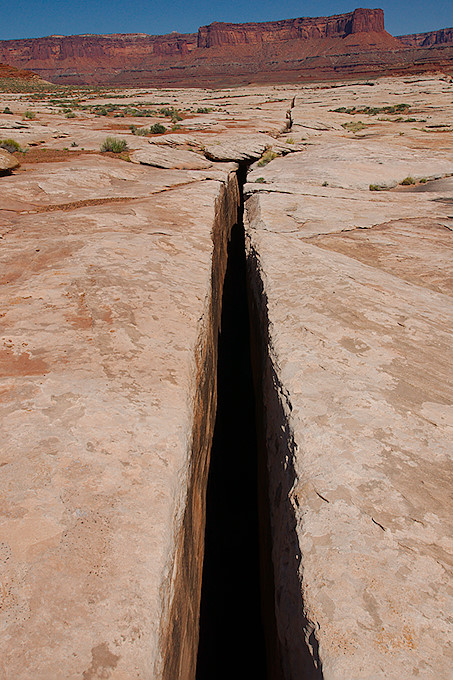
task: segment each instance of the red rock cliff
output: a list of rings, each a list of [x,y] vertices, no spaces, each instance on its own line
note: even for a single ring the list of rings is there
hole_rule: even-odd
[[[265,42],[281,42],[294,39],[318,39],[336,37],[344,37],[353,33],[366,32],[380,32],[384,30],[384,15],[382,9],[357,9],[353,12],[329,17],[301,18],[270,22],[237,24],[216,22],[209,25],[200,27],[198,33],[198,48],[207,48],[215,46],[247,44],[257,44]]]
[[[435,45],[453,45],[453,28],[446,28],[436,31],[424,33],[399,36],[399,38],[405,45],[420,47],[429,47]]]
[[[45,69],[55,69],[65,65],[84,70],[86,66],[114,67],[121,68],[127,63],[137,65],[150,56],[184,56],[196,47],[197,34],[181,34],[176,33],[162,36],[153,36],[145,34],[83,35],[77,36],[52,36],[41,38],[0,41],[0,61],[6,61],[17,66],[40,70]]]

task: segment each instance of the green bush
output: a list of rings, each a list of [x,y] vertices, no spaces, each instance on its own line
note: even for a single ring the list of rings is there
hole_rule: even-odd
[[[196,113],[201,114],[205,114],[209,113],[214,109],[207,107],[198,107],[196,111]]]
[[[101,146],[101,152],[106,152],[121,153],[127,150],[127,142],[123,139],[108,136],[110,137],[106,138]]]
[[[12,139],[7,139],[3,140],[0,140],[0,148],[2,148],[6,150],[11,153],[22,151],[21,147],[19,143]]]
[[[167,130],[165,126],[159,123],[156,123],[150,127],[149,130],[150,134],[162,134],[166,132]]]
[[[11,114],[12,116],[13,112],[8,106],[6,106],[3,111],[3,114]]]
[[[410,185],[414,185],[416,184],[415,180],[411,177],[409,176],[402,180],[401,185],[406,186]]]
[[[30,110],[26,110],[24,116],[25,119],[34,120],[36,117],[36,113]]]

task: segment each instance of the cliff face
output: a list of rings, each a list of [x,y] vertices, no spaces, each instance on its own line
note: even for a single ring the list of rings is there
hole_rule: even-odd
[[[67,85],[80,84],[106,84],[126,86],[220,86],[257,82],[297,82],[302,80],[339,79],[354,77],[373,77],[387,73],[414,73],[437,70],[453,71],[453,29],[446,29],[432,33],[395,38],[384,30],[384,15],[382,9],[357,9],[353,12],[329,17],[304,18],[258,23],[233,24],[216,22],[199,28],[198,34],[172,34],[160,36],[133,34],[63,36],[18,40],[0,41],[0,60],[19,68],[26,68],[55,83]]]
[[[160,36],[152,36],[145,34],[90,35],[70,36],[52,36],[41,38],[18,40],[0,41],[0,59],[21,67],[25,66],[36,69],[56,69],[62,65],[71,65],[83,72],[87,66],[121,67],[128,62],[134,65],[149,57],[172,56],[182,57],[196,47],[196,34],[175,34]]]
[[[405,44],[410,46],[421,47],[428,47],[436,45],[453,45],[453,27],[437,30],[437,31],[415,34],[399,36],[399,40]]]
[[[368,10],[364,9],[357,9],[353,12],[329,17],[307,18],[300,18],[272,22],[236,24],[215,22],[207,26],[200,27],[198,33],[198,48],[209,48],[215,46],[249,44],[258,44],[266,42],[277,42],[298,39],[319,39],[335,37],[344,37],[351,34],[361,32],[377,32],[384,31],[384,15],[381,9]]]

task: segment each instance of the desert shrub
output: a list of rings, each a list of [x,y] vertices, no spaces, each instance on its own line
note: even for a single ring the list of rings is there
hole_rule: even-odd
[[[369,190],[372,191],[382,191],[386,190],[386,187],[382,186],[383,185],[370,184],[369,186]]]
[[[358,122],[354,122],[344,123],[343,122],[342,127],[348,131],[355,133],[360,131],[366,128],[368,126],[361,121],[356,121]]]
[[[22,151],[20,144],[16,141],[12,139],[3,139],[5,140],[0,140],[0,148],[2,148],[12,153],[19,151]]]
[[[150,134],[150,130],[147,128],[138,128],[134,125],[130,125],[130,129],[132,133],[132,134],[140,136],[147,136]]]
[[[174,109],[173,107],[164,107],[159,109],[159,114],[166,117],[170,117],[173,113]]]
[[[75,113],[71,111],[71,112],[66,113],[65,117],[68,119],[73,119],[77,117]]]
[[[409,176],[402,180],[400,184],[404,186],[407,186],[416,184],[415,180],[411,177]]]
[[[258,162],[257,165],[260,167],[267,165],[270,162],[276,158],[278,154],[273,151],[271,150],[273,149],[266,149],[261,158]]]
[[[206,114],[212,112],[213,109],[208,107],[198,107],[196,111],[196,113],[201,114]]]
[[[127,150],[127,142],[123,139],[108,136],[104,141],[101,146],[101,152],[106,152],[121,153]]]
[[[264,177],[258,177],[255,181],[255,183],[265,183],[265,181]]]
[[[162,134],[166,132],[167,130],[165,126],[159,123],[155,123],[154,125],[150,126],[149,130],[150,134]]]
[[[24,116],[25,119],[34,120],[36,117],[36,113],[30,110],[26,110]]]
[[[13,113],[13,112],[7,105],[3,110],[3,114],[8,114],[12,115]]]
[[[367,106],[361,107],[340,107],[333,110],[335,112],[349,114],[349,115],[362,114],[370,115],[374,116],[382,113],[391,114],[407,113],[411,108],[410,104],[402,103],[395,105],[391,105],[380,107],[371,107]]]

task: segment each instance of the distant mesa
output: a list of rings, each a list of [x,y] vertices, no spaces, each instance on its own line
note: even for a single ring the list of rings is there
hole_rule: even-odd
[[[60,36],[0,41],[0,60],[19,68],[33,71],[49,81],[60,84],[101,84],[119,86],[199,86],[214,87],[255,83],[297,82],[406,74],[437,71],[453,73],[453,27],[433,32],[395,37],[385,30],[383,9],[358,9],[353,12],[327,17],[286,19],[278,21],[239,24],[215,22],[199,28],[197,33],[184,34],[175,32],[166,35],[130,34]]]

